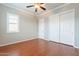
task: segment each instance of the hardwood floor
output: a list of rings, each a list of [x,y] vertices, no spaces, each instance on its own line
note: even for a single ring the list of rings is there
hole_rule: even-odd
[[[73,47],[62,44],[57,43],[53,42],[51,42],[41,39],[33,39],[35,40],[31,40],[23,42],[22,42],[15,44],[10,45],[2,47],[0,47],[0,56],[79,56],[79,49],[77,49]]]

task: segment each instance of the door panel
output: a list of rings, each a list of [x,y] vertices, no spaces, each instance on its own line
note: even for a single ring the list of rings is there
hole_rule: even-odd
[[[49,39],[52,41],[59,42],[59,19],[58,15],[53,15],[49,17]]]
[[[39,19],[39,30],[38,28],[39,32],[39,38],[44,38],[45,34],[44,33],[45,30],[44,29],[45,25],[44,27],[44,19]]]
[[[68,13],[61,14],[60,17],[60,42],[63,43],[71,45],[75,44],[74,43],[74,12],[66,12]]]

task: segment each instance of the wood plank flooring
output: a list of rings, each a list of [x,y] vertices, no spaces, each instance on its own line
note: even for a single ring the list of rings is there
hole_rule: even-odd
[[[15,44],[10,45],[2,47],[0,47],[0,56],[79,56],[79,49],[77,49],[73,47],[62,44],[57,43],[53,42],[51,42],[41,39],[32,39],[34,40],[30,40],[28,41],[22,42]]]

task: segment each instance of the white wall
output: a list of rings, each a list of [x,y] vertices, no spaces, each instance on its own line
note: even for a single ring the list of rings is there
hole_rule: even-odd
[[[28,14],[25,13],[17,10],[16,9],[12,9],[12,8],[1,5],[0,6],[0,46],[12,43],[20,41],[27,40],[32,38],[36,38],[37,36],[38,27],[37,29],[38,23],[37,25],[38,22],[36,16],[35,16]],[[7,33],[7,13],[13,13],[18,15],[19,16],[20,24],[19,22],[20,32],[18,33]]]
[[[42,15],[41,14],[39,18],[43,18],[51,16],[51,15],[60,13],[68,10],[75,9],[75,23],[74,21],[75,25],[75,34],[74,32],[75,38],[74,37],[75,41],[75,46],[78,47],[79,47],[79,4],[77,3],[71,3],[73,4],[68,4],[62,7],[54,9],[53,11],[53,9],[48,12],[48,13]],[[47,33],[48,33],[48,32],[47,31]]]
[[[75,45],[78,49],[79,47],[79,4],[77,7],[75,17],[76,15],[75,26]]]
[[[39,19],[39,23],[37,24],[39,24],[38,31],[39,32],[38,35],[39,38],[44,38],[44,32],[45,28],[44,30],[45,25],[44,27],[45,23],[44,25],[44,19]]]
[[[75,40],[74,36],[75,38],[75,33],[74,29],[76,29],[74,27],[75,23],[74,25],[75,21],[75,10],[69,10],[65,12],[61,14],[60,13],[59,19],[60,23],[59,21],[60,25],[59,26],[60,29],[59,34],[60,32],[59,36],[60,34],[60,42],[63,43],[68,44],[74,46],[74,40],[75,42],[74,38]]]
[[[47,28],[49,28],[48,32],[49,30],[48,34],[49,32],[49,37],[48,35],[49,39],[49,40],[57,42],[59,42],[59,26],[60,28],[59,21],[59,15],[52,15],[49,17],[49,21],[48,24],[49,22],[49,27]]]
[[[37,37],[38,33],[38,21],[36,17],[32,15],[26,14],[24,12],[18,11],[14,9],[0,5],[0,45],[11,43],[23,40],[26,40],[30,38]],[[52,10],[46,14],[40,16],[39,18],[39,20],[41,16],[41,18],[45,18],[45,25],[48,21],[48,17],[51,15],[59,13],[65,11],[73,9],[75,9],[75,46],[78,47],[79,47],[79,4],[75,4],[77,3],[73,4],[70,4],[54,10]],[[20,32],[19,33],[15,33],[11,34],[12,33],[6,33],[6,13],[8,12],[12,12],[10,13],[18,14],[20,17]],[[46,33],[45,37],[46,37],[48,33],[49,32],[45,31],[45,35]],[[48,30],[48,28],[46,29],[46,28],[45,26],[45,30],[47,30]]]

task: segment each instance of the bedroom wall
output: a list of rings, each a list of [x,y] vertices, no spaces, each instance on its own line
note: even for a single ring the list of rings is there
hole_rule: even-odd
[[[7,45],[5,44],[10,44],[20,41],[29,40],[33,38],[36,38],[37,37],[37,33],[38,29],[37,28],[38,25],[37,22],[38,24],[36,16],[29,14],[28,14],[24,12],[19,11],[15,9],[5,6],[4,6],[0,4],[0,46]],[[20,32],[16,33],[7,33],[7,13],[11,13],[16,14],[19,16],[19,21],[20,19],[19,25],[20,27],[19,28]]]
[[[74,40],[75,38],[75,47],[78,47],[79,49],[79,4],[77,3],[72,3],[74,4],[70,4],[66,6],[65,6],[54,11],[56,13],[63,11],[70,10],[71,9],[75,9],[75,35],[74,33],[75,37]]]
[[[57,14],[68,10],[75,9],[75,23],[74,21],[75,25],[75,35],[74,33],[75,37],[74,40],[75,38],[75,47],[79,48],[79,4],[77,3],[71,3],[73,4],[68,4],[63,6],[59,8],[57,8],[53,10],[54,9],[50,10],[48,10],[50,11],[45,13],[45,14],[40,15],[39,19],[41,17],[42,18],[46,18],[54,14]],[[47,22],[49,21],[47,20],[46,20]],[[48,30],[48,27],[47,28]],[[45,29],[46,31],[46,28]],[[47,31],[47,33],[48,33],[48,32]]]
[[[75,13],[76,18],[75,23],[75,45],[78,49],[79,47],[79,5],[78,3],[76,10],[76,15]]]

